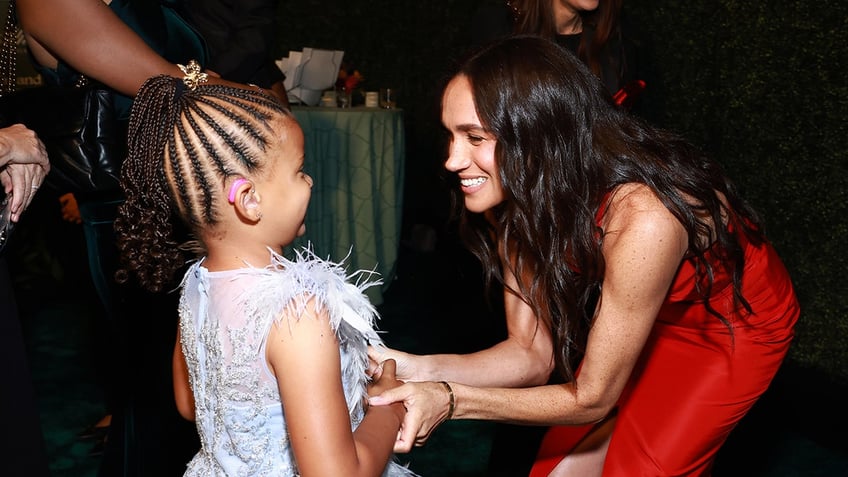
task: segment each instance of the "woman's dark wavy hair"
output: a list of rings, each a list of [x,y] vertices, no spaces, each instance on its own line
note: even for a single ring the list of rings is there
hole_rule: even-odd
[[[180,79],[163,75],[148,79],[140,89],[134,101],[129,123],[128,142],[128,156],[122,167],[121,178],[126,200],[120,207],[115,224],[118,246],[124,267],[118,274],[119,281],[126,281],[132,273],[142,286],[154,292],[173,284],[176,273],[190,259],[188,249],[180,244],[175,236],[174,219],[180,218],[196,237],[199,229],[217,224],[217,206],[226,199],[225,182],[233,176],[250,177],[263,171],[263,152],[272,137],[271,119],[276,115],[292,116],[275,98],[256,90],[222,85],[204,84],[193,90],[186,87]]]
[[[743,201],[718,164],[702,155],[695,147],[669,132],[654,128],[615,106],[603,85],[574,55],[550,41],[534,36],[515,36],[487,46],[464,61],[457,74],[470,80],[476,111],[483,127],[496,138],[495,157],[506,200],[494,209],[494,222],[462,208],[463,195],[457,186],[453,189],[454,212],[458,215],[461,236],[469,248],[483,262],[487,285],[504,281],[498,255],[510,258],[508,266],[516,277],[527,277],[514,292],[523,298],[554,334],[557,370],[567,379],[573,378],[574,367],[582,355],[606,267],[601,250],[604,236],[596,220],[610,192],[621,184],[638,183],[648,186],[689,233],[687,258],[695,264],[701,296],[710,297],[715,270],[705,258],[707,250],[718,255],[722,267],[731,273],[736,301],[752,312],[740,291],[744,257],[738,238],[726,227],[711,227],[726,221],[756,245],[764,240],[758,215]],[[706,308],[730,328],[730,321],[710,307],[705,298]],[[705,245],[701,237],[714,237],[714,245]],[[726,197],[726,208],[719,195]]]

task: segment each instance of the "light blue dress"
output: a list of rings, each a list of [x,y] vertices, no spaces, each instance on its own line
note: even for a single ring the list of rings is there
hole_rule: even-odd
[[[348,277],[341,265],[322,260],[305,250],[292,261],[271,252],[271,264],[263,269],[250,267],[227,271],[211,272],[202,266],[202,260],[191,266],[183,280],[180,304],[181,345],[188,365],[191,388],[195,396],[196,422],[202,448],[188,465],[185,476],[298,476],[298,469],[290,443],[276,379],[269,369],[265,356],[266,343],[270,328],[286,307],[304,308],[306,300],[314,297],[317,304],[327,310],[340,345],[343,387],[350,414],[352,430],[363,420],[367,382],[367,344],[383,345],[373,327],[377,312],[362,291],[378,282],[361,273]],[[389,462],[382,476],[412,476],[416,474],[395,462]]]

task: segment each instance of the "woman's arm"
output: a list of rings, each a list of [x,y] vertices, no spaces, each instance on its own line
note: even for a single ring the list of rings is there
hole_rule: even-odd
[[[373,364],[389,357],[397,362],[398,379],[412,381],[447,381],[482,387],[519,387],[545,384],[554,368],[551,333],[537,318],[528,304],[508,289],[518,290],[517,282],[513,274],[507,272],[505,279],[508,286],[504,288],[504,301],[507,331],[507,339],[484,350],[467,354],[414,355],[390,349],[371,348],[370,353]]]
[[[147,78],[161,74],[182,77],[183,73],[176,65],[167,61],[147,46],[144,41],[119,18],[110,9],[102,0],[16,0],[20,24],[27,36],[28,44],[37,61],[44,66],[56,68],[56,58],[61,58],[76,70],[124,94],[133,96]]]
[[[539,324],[529,306],[512,293],[505,292],[506,321],[508,334],[505,340],[484,350],[467,354],[449,354],[415,355],[387,348],[371,348],[369,352],[373,365],[385,359],[394,359],[397,363],[399,379],[410,381],[452,381],[474,386],[518,387],[544,384],[553,370],[552,343],[549,330]]]
[[[687,248],[687,236],[684,228],[649,189],[643,186],[624,186],[615,196],[606,216],[603,254],[606,262],[606,272],[596,316],[588,339],[586,352],[576,382],[520,389],[484,388],[454,385],[456,407],[453,418],[491,420],[525,424],[554,425],[579,425],[598,421],[604,418],[616,403],[644,346],[656,317]],[[371,400],[374,405],[403,401],[408,410],[396,451],[408,451],[419,437],[428,435],[445,413],[446,399],[438,394],[439,383],[408,383]]]
[[[292,445],[301,475],[305,477],[319,475],[373,476],[380,475],[391,456],[393,445],[403,416],[401,407],[370,409],[355,432],[351,432],[350,418],[342,387],[339,344],[330,323],[326,309],[316,312],[314,301],[310,301],[301,316],[286,315],[268,334],[267,359],[277,379]]]
[[[176,339],[175,347],[172,360],[172,375],[175,400],[178,411],[182,417],[190,421],[195,421],[195,403],[193,393],[190,386],[187,366],[181,346],[181,334],[178,328]]]

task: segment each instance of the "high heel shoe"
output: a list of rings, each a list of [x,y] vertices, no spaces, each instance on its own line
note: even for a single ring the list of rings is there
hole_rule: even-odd
[[[77,438],[81,440],[96,440],[100,441],[108,434],[110,425],[102,426],[92,425],[85,428],[84,430],[77,434]]]
[[[104,435],[102,439],[98,439],[89,450],[87,454],[90,457],[101,457],[105,453],[107,445],[108,439],[108,435]]]
[[[77,434],[77,438],[83,440],[103,440],[108,433],[111,422],[111,415],[106,415],[98,421],[84,429],[84,430]]]

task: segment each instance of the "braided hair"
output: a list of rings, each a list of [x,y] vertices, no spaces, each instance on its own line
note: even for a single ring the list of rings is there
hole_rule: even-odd
[[[173,219],[178,216],[196,238],[199,230],[215,225],[219,219],[217,212],[219,204],[226,199],[224,184],[233,176],[250,176],[263,171],[263,152],[272,136],[271,119],[276,115],[292,116],[275,98],[260,91],[217,84],[202,84],[193,89],[187,88],[180,79],[164,75],[149,78],[142,86],[133,104],[128,131],[128,156],[122,167],[120,180],[127,200],[120,206],[115,225],[123,267],[117,277],[119,281],[127,281],[131,272],[142,286],[151,291],[159,291],[172,282],[177,272],[189,259],[186,247],[181,247],[176,237]]]

